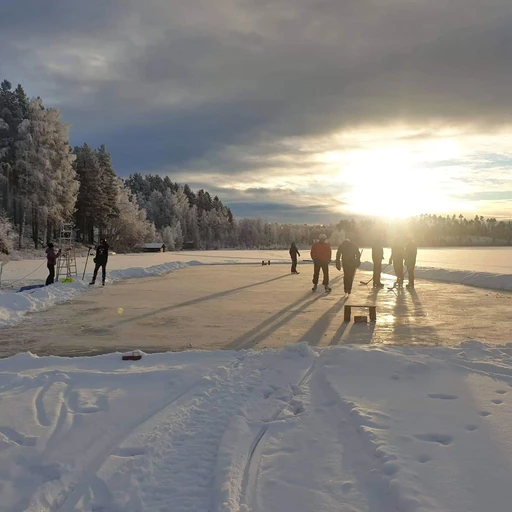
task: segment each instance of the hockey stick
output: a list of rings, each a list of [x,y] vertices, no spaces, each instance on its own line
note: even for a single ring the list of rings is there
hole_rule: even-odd
[[[372,278],[370,280],[366,281],[367,282],[361,280],[360,283],[362,285],[368,285],[373,279],[373,275]],[[381,270],[382,273],[389,265],[390,264],[388,264],[384,266]]]
[[[83,274],[82,280],[85,279],[85,275],[88,261],[90,253],[92,249],[93,248],[89,247],[85,264]]]

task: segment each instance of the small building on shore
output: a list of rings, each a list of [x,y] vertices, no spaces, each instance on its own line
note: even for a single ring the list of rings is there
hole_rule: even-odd
[[[143,243],[145,244],[141,244],[137,247],[143,252],[166,252],[166,245],[163,243]]]

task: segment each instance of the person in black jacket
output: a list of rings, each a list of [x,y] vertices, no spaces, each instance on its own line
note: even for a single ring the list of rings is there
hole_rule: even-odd
[[[360,265],[360,251],[356,245],[348,239],[346,239],[339,247],[336,256],[336,267],[339,271],[343,266],[344,290],[347,295],[351,293],[356,270]]]
[[[292,274],[299,274],[299,272],[297,272],[297,259],[298,255],[300,258],[300,254],[296,246],[295,242],[292,242],[291,245],[289,252],[290,255],[292,260],[291,271]]]
[[[384,258],[384,253],[383,244],[380,239],[376,239],[372,245],[373,276],[373,287],[378,288],[382,288],[383,284],[381,283],[382,261]]]
[[[102,285],[105,286],[106,272],[106,268],[108,260],[108,254],[109,246],[105,238],[102,238],[99,245],[96,248],[96,254],[94,259],[95,267],[92,280],[90,285],[94,285],[97,277],[98,272],[101,266],[102,272]]]

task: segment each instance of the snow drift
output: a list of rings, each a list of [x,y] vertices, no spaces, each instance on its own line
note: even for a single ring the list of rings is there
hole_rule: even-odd
[[[416,278],[442,282],[460,284],[490,289],[506,291],[512,291],[512,274],[502,274],[483,272],[476,272],[460,270],[453,270],[440,268],[422,267],[416,267],[415,272]],[[366,261],[360,266],[361,270],[373,271],[373,263]],[[388,266],[384,272],[395,276],[392,266]]]
[[[47,309],[55,305],[69,301],[78,294],[90,289],[87,281],[75,278],[72,283],[64,283],[58,282],[49,286],[21,292],[10,292],[0,291],[0,329],[20,322],[25,314],[29,312],[33,313]],[[170,262],[147,268],[137,267],[112,271],[108,272],[107,283],[123,279],[158,276],[186,267],[186,264],[179,262]]]

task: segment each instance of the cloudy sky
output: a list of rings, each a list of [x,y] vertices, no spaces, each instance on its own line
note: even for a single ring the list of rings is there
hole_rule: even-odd
[[[512,2],[508,0],[92,0],[3,0],[0,21],[0,77],[23,85],[29,94],[41,96],[47,106],[58,107],[71,127],[72,144],[107,145],[118,173],[125,177],[133,172],[167,174],[173,179],[217,194],[239,216],[259,216],[274,220],[304,222],[333,222],[345,215],[406,215],[424,213],[460,213],[512,218]]]

